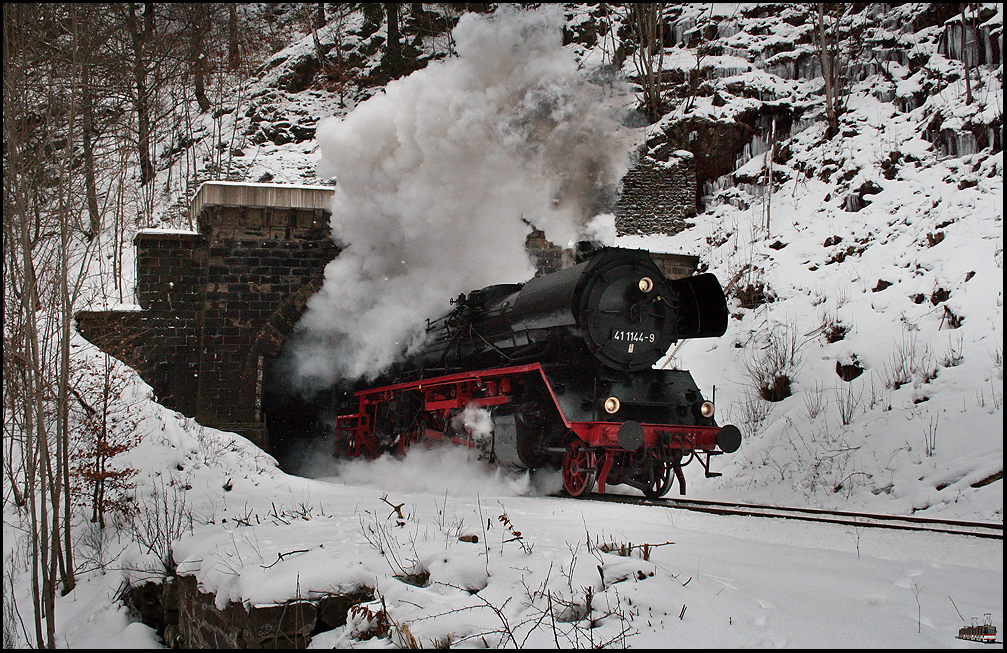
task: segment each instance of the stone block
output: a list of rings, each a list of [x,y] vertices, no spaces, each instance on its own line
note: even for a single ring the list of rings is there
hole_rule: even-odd
[[[252,642],[265,643],[275,638],[280,639],[294,639],[296,635],[306,636],[310,634],[314,628],[318,613],[318,608],[314,603],[307,601],[292,601],[281,605],[267,606],[255,606],[249,611],[247,619],[247,627],[252,636]]]

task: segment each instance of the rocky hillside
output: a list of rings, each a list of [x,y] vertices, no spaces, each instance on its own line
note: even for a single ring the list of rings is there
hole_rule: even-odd
[[[670,5],[664,21],[665,56],[652,62],[660,74],[661,105],[648,131],[648,155],[665,162],[676,149],[692,151],[700,187],[706,190],[773,142],[775,162],[786,162],[796,155],[788,140],[814,122],[826,120],[818,14],[814,5]],[[283,158],[274,146],[302,144],[288,152],[303,151],[313,136],[313,125],[320,117],[344,114],[392,81],[452,53],[451,27],[457,22],[461,5],[426,5],[434,8],[404,15],[400,28],[404,51],[397,63],[389,63],[386,19],[358,10],[331,15],[326,26],[270,56],[213,118],[221,123],[218,133],[233,134],[231,177],[255,180],[267,175],[278,181],[313,176],[308,167],[295,174],[269,168],[268,159]],[[969,27],[970,42],[976,42],[972,63],[977,103],[968,115],[953,115],[935,97],[962,80],[962,68],[951,63],[963,59],[961,19],[953,5],[916,4],[890,8],[879,5],[854,5],[841,16],[824,16],[828,39],[838,38],[833,67],[838,69],[836,99],[840,119],[850,96],[868,86],[878,100],[895,104],[902,113],[923,108],[926,126],[923,136],[945,154],[958,155],[986,149],[1000,150],[1001,120],[984,75],[997,75],[1003,31],[997,11],[983,8]],[[644,94],[638,40],[627,8],[604,5],[567,5],[568,28],[564,38],[587,66],[618,67]],[[801,172],[827,178],[836,162],[800,163]]]
[[[838,144],[858,129],[842,116],[851,96],[866,92],[906,113],[921,109],[922,136],[941,154],[957,156],[1001,148],[1002,120],[997,95],[1002,37],[1000,14],[993,8],[982,8],[967,27],[975,101],[956,114],[947,103],[946,90],[962,85],[962,24],[954,6],[941,4],[857,5],[838,9],[842,14],[819,16],[814,5],[668,5],[662,25],[663,57],[641,56],[638,31],[629,9],[617,5],[566,5],[568,26],[563,39],[587,67],[620,71],[638,87],[640,124],[647,124],[645,157],[667,163],[678,150],[693,153],[700,211],[709,201],[745,203],[744,190],[725,191],[725,187],[765,186],[765,171],[737,173],[746,162],[773,146],[773,163],[789,165],[797,174],[837,183],[837,195],[857,208],[875,187],[851,183],[853,174],[841,156],[817,157],[795,139],[810,126],[826,120],[826,91],[822,73],[821,34],[828,40],[835,78],[834,103],[842,131],[827,137]],[[284,182],[315,181],[314,126],[322,116],[343,115],[391,81],[454,53],[451,31],[465,7],[459,5],[404,5],[398,26],[400,54],[389,56],[387,18],[378,12],[330,8],[325,26],[298,39],[260,64],[252,77],[221,98],[219,107],[195,121],[192,133],[178,133],[174,140],[204,154],[202,164],[184,174],[166,175],[166,196],[191,196],[199,181],[216,178]],[[884,175],[893,176],[898,167],[913,162],[893,149],[886,154]],[[163,167],[183,164],[183,148],[170,147]],[[651,110],[646,100],[648,88],[660,88],[660,102]],[[160,219],[175,223],[183,216],[169,210]],[[296,12],[279,4],[279,18]],[[776,183],[785,183],[783,173],[775,171]],[[206,145],[217,138],[216,153]]]

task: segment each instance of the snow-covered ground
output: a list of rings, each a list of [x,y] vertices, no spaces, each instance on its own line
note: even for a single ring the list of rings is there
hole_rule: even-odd
[[[142,443],[118,461],[137,470],[137,500],[149,505],[168,487],[176,507],[184,496],[186,522],[171,550],[180,574],[192,574],[217,600],[264,604],[367,586],[375,591],[371,612],[385,611],[391,627],[385,636],[365,639],[369,626],[361,619],[313,639],[312,646],[392,647],[414,638],[425,646],[614,646],[967,647],[954,634],[973,617],[988,613],[1003,631],[1003,540],[790,523],[780,520],[699,515],[653,507],[626,507],[545,496],[560,487],[556,478],[510,477],[452,450],[411,452],[405,459],[335,464],[321,448],[300,477],[281,472],[270,457],[238,436],[204,428],[150,401],[143,383],[133,380]],[[668,364],[691,370],[704,394],[716,393],[719,421],[737,423],[745,437],[739,452],[713,460],[722,477],[707,479],[696,464],[686,470],[690,497],[1003,522],[1003,480],[980,484],[1003,470],[1003,152],[941,156],[921,136],[935,108],[965,118],[980,109],[964,104],[963,82],[951,83],[916,110],[902,113],[879,99],[871,78],[855,89],[843,119],[843,139],[825,140],[823,123],[812,123],[792,138],[793,159],[775,169],[787,178],[770,197],[740,186],[720,190],[693,227],[677,236],[619,237],[615,245],[693,254],[725,284],[761,286],[771,301],[746,310],[733,298],[728,333],[720,339],[688,341]],[[99,546],[82,544],[79,558],[88,561],[75,591],[57,600],[57,640],[72,647],[160,647],[151,629],[130,619],[115,597],[123,579],[156,578],[162,571],[158,558],[129,539],[126,527]],[[299,171],[320,161],[316,142],[250,150],[251,170],[275,172],[275,180],[304,183]],[[774,404],[758,399],[747,371],[758,366],[769,347],[790,346],[793,395]],[[21,572],[26,564],[16,515],[5,505],[4,568]],[[983,73],[983,109],[1002,112],[1001,72]],[[878,187],[860,211],[846,211],[846,195],[869,181]],[[638,547],[624,557],[602,547],[652,544],[647,561]],[[837,169],[828,179],[799,171],[828,161]],[[864,369],[851,383],[839,379],[836,363]],[[421,588],[395,577],[428,571],[430,583]],[[920,81],[893,66],[895,83],[911,90]],[[28,607],[26,580],[4,590]],[[891,152],[902,153],[891,179],[884,174]],[[758,153],[746,165],[754,174],[766,164]],[[933,54],[933,67],[955,64]],[[77,356],[95,353],[82,340]],[[698,101],[696,111],[722,111]]]
[[[606,644],[635,647],[971,647],[953,637],[966,618],[992,612],[994,624],[1003,624],[1003,541],[971,537],[868,529],[757,518],[713,516],[646,506],[623,506],[540,495],[558,485],[558,479],[543,479],[534,487],[526,477],[511,478],[468,458],[463,450],[413,451],[403,460],[358,462],[335,468],[339,475],[315,480],[286,475],[246,441],[230,434],[196,428],[168,412],[157,417],[165,426],[129,456],[136,464],[148,463],[148,476],[140,478],[144,496],[176,479],[195,521],[172,547],[179,574],[196,574],[202,591],[215,593],[220,607],[232,600],[258,605],[373,587],[372,616],[385,611],[390,628],[375,638],[363,612],[345,627],[317,635],[311,647],[390,648],[413,640],[424,645],[562,647]],[[88,573],[75,591],[58,601],[60,643],[75,647],[157,647],[152,629],[133,622],[113,599],[125,574],[139,580],[149,568],[157,577],[161,563],[130,543],[123,554],[107,564],[107,573]],[[430,575],[423,588],[400,579],[425,570]],[[718,492],[695,491],[692,496],[718,498]],[[618,554],[620,546],[634,547],[628,556]],[[641,545],[652,545],[645,560]],[[119,549],[110,542],[108,557]]]

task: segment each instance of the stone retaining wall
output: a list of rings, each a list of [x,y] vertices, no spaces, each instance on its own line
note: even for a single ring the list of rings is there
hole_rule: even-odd
[[[306,648],[312,636],[345,625],[349,608],[373,599],[373,589],[363,587],[313,600],[297,600],[275,605],[251,606],[230,602],[221,610],[216,607],[214,595],[200,590],[195,576],[172,576],[160,584],[150,583],[127,589],[121,598],[130,610],[145,624],[155,629],[166,645],[171,648],[232,649]]]
[[[697,181],[693,157],[688,151],[677,151],[665,161],[659,161],[644,155],[637,165],[626,174],[622,182],[623,188],[616,210],[616,227],[619,235],[674,235],[686,228],[688,219],[696,215],[697,191]]]

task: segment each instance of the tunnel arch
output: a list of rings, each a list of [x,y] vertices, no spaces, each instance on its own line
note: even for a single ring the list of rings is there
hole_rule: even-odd
[[[324,284],[324,274],[321,274],[302,286],[295,292],[286,298],[267,320],[256,336],[245,360],[242,377],[260,379],[266,375],[272,362],[278,356],[297,323],[305,311],[307,302]],[[261,395],[256,399],[261,401]]]
[[[243,367],[242,378],[255,380],[251,389],[256,420],[262,425],[262,446],[274,456],[285,471],[290,471],[292,463],[287,459],[300,440],[311,441],[324,439],[325,433],[321,414],[331,408],[330,392],[326,391],[308,399],[279,388],[280,383],[274,376],[274,363],[280,358],[289,339],[307,308],[307,302],[324,285],[324,274],[320,274],[285,298],[259,330],[248,352]]]

